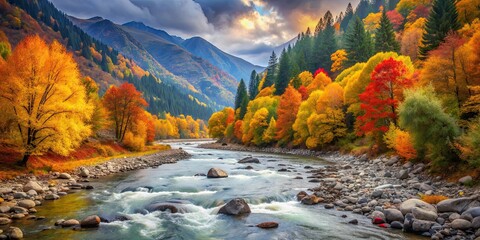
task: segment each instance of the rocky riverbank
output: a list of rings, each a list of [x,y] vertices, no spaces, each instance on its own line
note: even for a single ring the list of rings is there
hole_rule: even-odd
[[[316,204],[320,207],[342,211],[348,211],[371,218],[372,222],[382,228],[392,228],[414,233],[433,239],[480,239],[480,192],[477,188],[467,187],[462,184],[472,181],[468,175],[456,183],[447,182],[438,177],[431,176],[426,172],[423,164],[404,163],[396,157],[381,157],[374,159],[369,159],[365,156],[357,157],[335,153],[323,153],[306,150],[296,150],[276,148],[254,148],[233,144],[208,143],[200,146],[206,148],[242,151],[252,151],[272,153],[291,154],[321,158],[336,164],[308,170],[308,176],[300,176],[295,179],[299,181],[303,180],[318,186],[310,188],[308,192],[300,192],[296,198],[304,204],[312,205]],[[449,199],[441,201],[436,204],[430,204],[419,199],[423,195],[446,195]],[[357,219],[349,219],[350,224],[358,224]]]
[[[75,191],[93,189],[89,182],[93,179],[117,173],[153,167],[157,167],[163,164],[171,164],[190,156],[188,153],[180,149],[172,149],[141,157],[121,158],[113,159],[107,162],[94,166],[89,166],[81,167],[72,172],[66,173],[52,172],[47,175],[37,177],[33,175],[22,175],[10,180],[0,181],[0,239],[19,239],[23,238],[22,226],[16,225],[16,221],[21,219],[36,220],[41,220],[45,217],[34,215],[41,206],[43,201],[51,201],[59,199],[63,196]],[[97,227],[101,219],[97,216],[90,216],[80,221],[73,219],[57,222],[58,227],[67,227],[86,228]]]

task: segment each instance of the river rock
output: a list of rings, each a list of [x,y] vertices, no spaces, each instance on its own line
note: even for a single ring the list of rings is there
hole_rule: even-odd
[[[1,205],[0,208],[0,213],[6,213],[10,212],[11,208],[10,206],[5,205]]]
[[[34,201],[30,200],[21,200],[23,201],[18,202],[18,206],[28,209],[35,207],[35,205],[36,205]]]
[[[357,219],[353,219],[348,222],[350,224],[357,225],[358,224],[358,220]]]
[[[391,228],[396,229],[403,229],[403,224],[401,222],[397,221],[394,221],[390,223]]]
[[[480,227],[480,217],[476,217],[471,221],[472,225],[472,228],[477,229],[479,229]]]
[[[400,170],[397,175],[397,178],[401,180],[406,179],[409,177],[408,170]]]
[[[475,196],[467,197],[452,199],[447,199],[442,201],[437,204],[437,208],[438,212],[454,212],[461,213],[468,209],[472,207],[476,207],[480,206],[480,202],[477,201],[478,196],[476,194]]]
[[[29,196],[24,192],[18,192],[14,193],[13,197],[16,199],[21,199],[26,198]]]
[[[6,225],[11,223],[12,221],[11,219],[3,217],[0,217],[0,225]]]
[[[386,222],[385,216],[384,213],[383,213],[379,211],[373,211],[371,215],[373,225],[374,224],[381,224]]]
[[[11,193],[13,190],[10,188],[0,188],[0,195],[5,194]]]
[[[244,214],[251,213],[250,207],[249,206],[244,199],[238,198],[236,198],[229,201],[229,202],[219,209],[219,214],[234,215],[239,215]]]
[[[247,158],[244,158],[238,161],[238,163],[243,163],[241,164],[250,163],[255,163],[259,164],[260,162],[258,158],[249,157],[245,157]]]
[[[405,215],[408,213],[411,213],[413,208],[416,207],[426,210],[434,212],[437,212],[436,208],[429,204],[421,200],[417,199],[409,199],[405,201],[400,205],[400,210],[404,216]]]
[[[175,213],[179,212],[177,207],[172,204],[164,203],[156,203],[158,204],[153,204],[147,207],[147,210],[151,212],[156,211],[165,211],[169,210],[171,213]]]
[[[462,214],[462,215],[466,214],[470,214],[473,218],[479,217],[480,215],[480,207],[472,207],[474,208],[470,208],[463,213]]]
[[[438,217],[437,213],[417,207],[413,207],[415,208],[412,208],[412,212],[413,216],[417,219],[431,221],[436,221],[437,217]]]
[[[21,239],[23,238],[23,234],[22,230],[16,227],[10,227],[7,231],[7,235],[9,238],[10,239]]]
[[[72,178],[70,174],[66,173],[61,173],[58,178],[61,179],[71,179]]]
[[[23,190],[23,191],[28,192],[30,190],[34,190],[38,193],[43,193],[44,191],[42,186],[37,182],[33,181],[29,181],[28,183],[24,185]]]
[[[260,228],[266,229],[275,228],[276,228],[280,225],[276,222],[265,222],[255,225]]]
[[[63,227],[71,227],[75,226],[80,225],[80,222],[78,220],[74,219],[70,219],[65,221],[64,221],[61,223],[59,224]]]
[[[470,176],[465,176],[461,178],[457,181],[461,184],[464,185],[469,183],[473,181],[473,178]]]
[[[404,221],[404,217],[403,215],[399,210],[395,209],[385,209],[384,212],[385,217],[387,222],[390,223],[395,221],[402,222]]]
[[[11,207],[11,212],[17,213],[28,214],[28,209],[25,208],[20,206],[15,206]]]
[[[451,223],[451,227],[455,229],[463,230],[467,230],[467,229],[471,228],[472,224],[471,222],[464,219],[456,219],[452,222]]]
[[[100,222],[100,218],[96,215],[92,215],[87,217],[81,221],[80,222],[81,227],[84,228],[95,228],[99,226]]]
[[[302,192],[297,193],[296,197],[298,202],[299,201],[300,201],[305,197],[309,195],[304,191],[300,191]]]
[[[417,232],[421,233],[429,231],[431,227],[434,223],[429,221],[424,220],[414,219],[413,222],[412,226],[412,230],[415,232]]]
[[[316,196],[312,194],[313,195],[308,195],[303,198],[302,197],[301,203],[307,205],[314,205],[319,203],[323,201],[325,199]]]
[[[78,170],[80,170],[79,176],[85,178],[89,177],[90,173],[88,169],[84,167],[82,167]]]
[[[47,200],[56,200],[60,198],[60,196],[56,194],[49,194],[45,196],[44,199]]]
[[[381,198],[383,194],[383,190],[376,190],[372,192],[371,197],[374,198]]]
[[[31,197],[34,197],[38,195],[38,194],[35,190],[31,189],[32,190],[27,191],[27,195]]]
[[[207,178],[224,178],[228,177],[228,175],[224,170],[217,168],[211,168],[208,172],[207,174]]]

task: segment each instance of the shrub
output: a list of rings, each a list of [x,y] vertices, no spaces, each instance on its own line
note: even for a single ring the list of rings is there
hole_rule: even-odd
[[[421,200],[430,204],[436,204],[444,200],[448,199],[448,197],[441,195],[421,195]]]

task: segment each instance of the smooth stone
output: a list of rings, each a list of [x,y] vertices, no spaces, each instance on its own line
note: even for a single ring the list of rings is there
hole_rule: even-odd
[[[23,191],[28,192],[30,190],[34,190],[38,193],[44,193],[43,187],[37,182],[35,181],[29,181],[28,183],[24,185],[23,190]]]
[[[229,202],[219,209],[219,214],[234,215],[239,215],[244,214],[251,213],[250,207],[249,206],[245,200],[240,198],[236,198],[229,201]]]
[[[431,221],[436,221],[437,217],[438,217],[437,213],[427,210],[418,207],[414,207],[413,209],[412,207],[412,212],[413,216],[417,219]]]
[[[325,199],[316,196],[312,194],[313,195],[309,195],[303,198],[302,197],[301,203],[307,205],[314,205],[319,203],[323,201]]]
[[[74,219],[68,219],[70,220],[63,221],[60,225],[63,227],[71,227],[75,226],[80,225],[80,222],[78,220]]]
[[[82,228],[95,228],[99,226],[100,222],[100,218],[96,215],[91,215],[80,221],[80,224]]]
[[[477,229],[479,229],[480,227],[480,215],[479,217],[475,217],[471,222],[472,224],[472,228]]]
[[[473,181],[473,178],[470,176],[465,176],[461,178],[457,181],[461,184],[464,185],[469,183]]]
[[[207,178],[224,178],[228,177],[228,175],[224,170],[217,168],[211,168],[208,172],[207,174]]]
[[[480,216],[480,207],[472,207],[474,208],[470,208],[463,213],[462,212],[462,216],[464,214],[469,214],[474,218],[475,218]]]
[[[0,217],[0,225],[6,225],[11,223],[12,221],[11,219],[3,217]]]
[[[89,177],[90,173],[90,172],[87,168],[83,167],[81,167],[80,170],[79,176],[85,178]]]
[[[61,173],[58,178],[61,179],[71,179],[72,178],[70,174],[66,173]]]
[[[413,208],[416,207],[426,210],[434,212],[437,212],[435,207],[421,200],[417,199],[409,199],[405,201],[400,205],[400,210],[404,216],[405,215],[408,213],[411,213]]]
[[[276,222],[264,222],[256,225],[257,227],[265,229],[278,228],[279,224]]]
[[[397,221],[394,221],[390,223],[391,228],[396,229],[403,229],[403,224],[401,222]]]
[[[15,213],[21,213],[26,214],[28,213],[28,209],[25,208],[20,206],[13,206],[12,208],[11,206],[11,211]]]
[[[5,194],[12,193],[13,192],[12,188],[0,188],[0,194]]]
[[[371,197],[374,198],[381,198],[383,194],[383,191],[381,190],[374,190],[376,191],[372,192]]]
[[[455,220],[460,218],[461,216],[460,214],[456,213],[452,213],[448,218],[451,222]]]
[[[56,194],[49,194],[45,196],[45,200],[56,200],[60,198],[60,196]]]
[[[18,202],[18,206],[28,209],[32,208],[36,206],[35,202],[31,200],[22,200]]]
[[[0,206],[0,213],[6,213],[10,212],[11,208],[10,206],[2,205],[4,206]]]
[[[451,227],[455,229],[464,230],[468,229],[472,227],[472,223],[471,222],[464,219],[455,219],[455,220],[451,222]]]
[[[23,233],[21,229],[16,227],[10,227],[7,231],[7,235],[9,238],[10,239],[22,239],[23,237]]]
[[[302,191],[298,193],[297,192],[296,199],[297,197],[297,201],[301,201],[304,197],[308,196],[308,193],[304,192],[306,191]]]
[[[378,211],[373,211],[371,215],[373,225],[374,224],[381,224],[386,222],[385,216],[382,212]]]
[[[353,219],[348,222],[350,224],[357,225],[358,224],[358,220],[357,219]]]
[[[473,195],[475,196],[452,199],[447,199],[440,202],[437,205],[438,212],[454,212],[461,213],[472,207],[476,207],[480,206],[480,202],[477,201],[478,197],[478,195]]]
[[[36,191],[32,189],[28,191],[27,190],[27,195],[30,196],[32,196],[33,197],[38,195],[37,191]]]
[[[395,221],[402,222],[404,221],[404,217],[402,213],[399,210],[395,209],[385,209],[383,212],[385,216],[387,222],[390,223]]]
[[[259,164],[260,162],[258,158],[251,157],[247,157],[245,158],[244,158],[238,161],[238,163],[254,163]]]
[[[414,219],[413,222],[412,226],[412,230],[415,232],[421,232],[421,233],[429,231],[431,227],[433,224],[433,222],[428,221],[424,220]]]

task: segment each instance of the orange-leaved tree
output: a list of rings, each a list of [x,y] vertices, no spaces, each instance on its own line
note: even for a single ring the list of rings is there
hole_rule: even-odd
[[[39,154],[49,150],[59,154],[66,155],[79,146],[82,141],[91,134],[91,128],[88,123],[92,115],[93,107],[87,103],[87,98],[85,88],[81,81],[78,67],[71,54],[67,53],[66,49],[59,43],[55,41],[48,46],[38,35],[24,38],[18,45],[4,64],[0,64],[0,76],[2,83],[0,87],[0,97],[1,105],[8,106],[9,111],[1,114],[12,114],[14,118],[12,138],[23,153],[23,159],[18,163],[26,167],[30,155]]]
[[[142,97],[142,93],[138,91],[133,84],[128,83],[124,83],[118,87],[112,86],[107,90],[103,98],[103,102],[109,113],[114,126],[115,134],[116,139],[120,142],[122,142],[128,130],[139,116],[143,113],[144,109],[148,104]]]
[[[285,145],[292,141],[294,132],[292,127],[296,119],[297,114],[302,100],[302,96],[293,86],[288,86],[284,94],[282,94],[279,101],[279,105],[277,109],[277,117],[278,115],[277,126],[276,139],[278,140],[280,145]]]
[[[364,93],[360,94],[361,108],[363,110],[364,114],[358,117],[357,120],[360,126],[358,134],[360,135],[378,132],[385,132],[388,130],[390,122],[396,124],[396,109],[403,94],[403,90],[412,86],[413,86],[413,82],[409,75],[408,69],[402,61],[398,61],[392,58],[389,58],[379,63],[375,68],[371,76],[371,81],[366,88]]]

